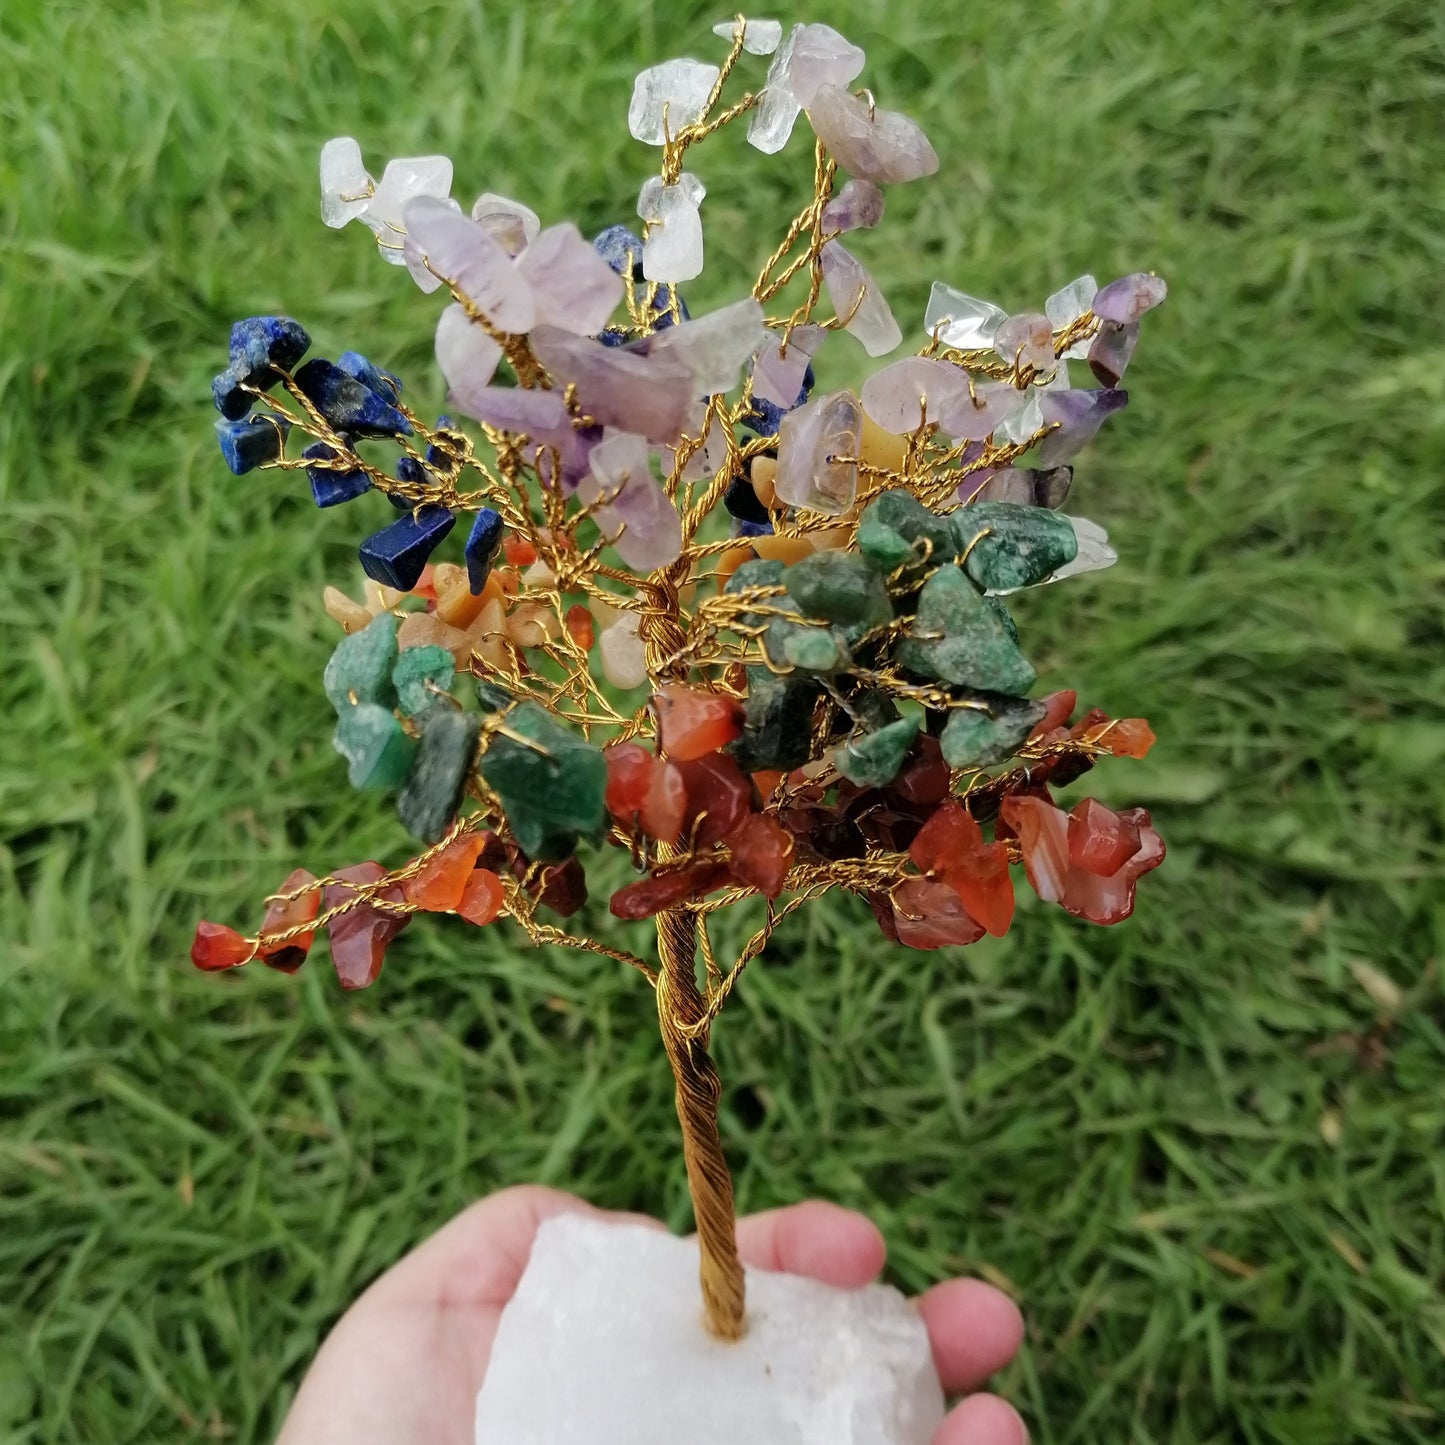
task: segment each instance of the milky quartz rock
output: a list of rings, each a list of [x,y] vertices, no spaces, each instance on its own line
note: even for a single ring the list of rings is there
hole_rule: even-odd
[[[707,99],[721,74],[718,66],[690,59],[675,59],[643,70],[637,75],[628,115],[629,130],[633,137],[647,144],[662,145],[683,128],[698,121],[703,114]]]
[[[534,299],[537,323],[553,325],[586,337],[602,331],[622,298],[626,287],[622,279],[570,221],[547,228],[535,236],[514,263],[516,272],[526,282]]]
[[[491,381],[502,355],[502,348],[481,326],[473,322],[459,303],[452,303],[439,316],[435,338],[435,352],[438,365],[453,395],[469,415],[475,414],[474,408],[466,402]]]
[[[517,1292],[503,1313],[477,1404],[475,1426],[477,1445],[679,1445],[927,1445],[943,1416],[943,1398],[922,1319],[898,1291],[880,1284],[847,1291],[792,1275],[748,1269],[748,1332],[738,1343],[716,1342],[703,1328],[697,1281],[698,1246],[658,1230],[563,1214],[542,1224]]]
[[[832,515],[843,513],[851,506],[856,495],[863,409],[852,392],[841,391],[815,398],[785,415],[780,426],[775,491],[783,503]]]
[[[1058,330],[1064,329],[1089,309],[1098,288],[1095,276],[1086,273],[1048,297],[1045,303],[1044,312],[1053,327]],[[1087,338],[1074,344],[1062,354],[1065,359],[1085,359],[1090,348],[1090,342]]]
[[[433,197],[420,197],[409,202],[404,211],[409,244],[419,248],[431,270],[448,281],[502,333],[517,334],[528,332],[537,321],[536,305],[531,288],[506,251],[484,229],[450,205]]]
[[[899,112],[875,108],[872,112],[866,103],[838,85],[820,84],[807,107],[813,130],[841,167],[857,177],[880,184],[905,182],[937,172],[938,156],[922,131],[911,119]]]
[[[903,358],[883,368],[868,379],[861,392],[862,405],[869,417],[886,432],[904,434],[915,430],[925,418],[934,423],[953,413],[968,397],[968,378],[958,367],[940,360],[915,356]]]
[[[320,157],[320,174],[322,219],[328,227],[337,228],[362,215],[369,203],[374,186],[374,180],[366,170],[358,142],[353,137],[335,137],[322,146]]]
[[[649,355],[672,356],[687,367],[694,377],[699,394],[706,395],[729,391],[737,384],[742,367],[769,337],[761,304],[754,297],[747,297],[706,315],[665,328],[650,338]]]
[[[998,305],[964,294],[942,282],[934,282],[931,290],[925,316],[925,328],[930,336],[936,335],[943,344],[962,350],[992,349],[999,328],[1008,316]]]
[[[536,213],[519,201],[488,192],[479,196],[472,206],[470,215],[509,255],[516,256],[540,233],[540,219]]]
[[[645,354],[627,348],[611,347],[553,326],[537,326],[530,337],[534,353],[558,383],[575,383],[582,408],[599,424],[641,433],[659,444],[673,443],[682,431],[694,399],[695,384],[691,370],[674,356]]]
[[[691,173],[682,173],[676,184],[664,185],[659,177],[650,178],[642,187],[637,207],[639,216],[649,223],[643,247],[643,270],[646,280],[662,283],[679,282],[694,279],[703,269],[704,245],[699,206],[706,193],[701,181]]]
[[[870,356],[884,355],[896,348],[901,340],[901,331],[889,305],[866,268],[837,241],[831,241],[822,248],[820,256],[824,282],[831,302],[840,317],[850,317],[845,329],[859,341]]]
[[[824,233],[843,233],[856,229],[872,228],[880,222],[884,213],[885,201],[883,192],[871,181],[855,177],[849,179],[838,193],[829,200],[822,211],[821,221]]]
[[[826,338],[827,332],[823,327],[809,324],[794,328],[783,350],[783,335],[770,333],[758,350],[753,372],[753,395],[786,408],[792,407],[798,399],[808,366]]]
[[[591,474],[579,488],[578,494],[585,503],[604,497],[610,499],[597,510],[597,523],[627,565],[637,572],[649,572],[675,561],[682,549],[681,523],[677,510],[651,472],[647,440],[639,435],[620,432],[611,434],[593,448],[590,455]]]
[[[405,264],[403,245],[406,230],[404,214],[408,201],[425,196],[443,202],[449,195],[453,174],[452,161],[443,155],[394,159],[388,163],[361,218],[376,234],[379,248],[387,262],[399,265]]]
[[[781,42],[783,30],[781,23],[776,20],[745,18],[743,49],[746,53],[757,55],[771,55],[778,47]],[[731,43],[735,39],[736,21],[730,20],[712,26],[714,34]]]

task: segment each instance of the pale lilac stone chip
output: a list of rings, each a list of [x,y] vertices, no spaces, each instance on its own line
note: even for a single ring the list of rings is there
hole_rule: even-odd
[[[841,391],[813,399],[785,415],[780,426],[775,487],[778,498],[789,505],[832,515],[845,513],[856,498],[862,411],[858,400],[851,392]]]
[[[530,339],[536,356],[559,384],[575,383],[581,408],[599,424],[643,434],[656,443],[672,443],[681,433],[694,399],[695,383],[690,368],[668,355],[655,356],[608,345],[547,325],[535,327]]]
[[[1038,459],[1040,467],[1050,468],[1072,459],[1089,442],[1106,418],[1127,405],[1128,392],[1118,389],[1085,390],[1047,391],[1041,401],[1044,423],[1057,425],[1040,444]]]
[[[935,173],[939,166],[937,154],[918,125],[900,112],[869,108],[862,100],[836,85],[819,85],[807,108],[815,134],[841,167],[857,177],[880,184],[905,182]]]
[[[1039,313],[1022,313],[1007,318],[1000,326],[995,336],[994,346],[997,353],[1005,362],[1031,367],[1039,371],[1049,370],[1054,366],[1053,329],[1046,315]]]
[[[706,395],[729,391],[737,384],[741,369],[768,337],[762,305],[753,297],[746,298],[703,316],[665,328],[650,338],[649,355],[675,357],[692,372],[699,394]]]
[[[847,181],[837,195],[831,198],[823,208],[821,222],[824,233],[845,233],[852,230],[871,228],[877,225],[883,217],[885,205],[883,192],[871,181],[855,177]]]
[[[540,220],[536,213],[522,203],[490,192],[479,196],[472,206],[470,216],[509,254],[515,257],[540,233]]]
[[[584,479],[577,493],[584,502],[606,499],[596,512],[598,524],[628,566],[639,572],[649,572],[675,561],[682,549],[681,522],[676,509],[651,471],[646,438],[635,434],[615,431],[591,449],[590,479]]]
[[[805,325],[794,328],[784,350],[782,336],[769,336],[759,348],[753,370],[753,395],[776,405],[789,408],[796,404],[803,384],[808,366],[828,334],[822,326]]]
[[[526,280],[535,300],[537,323],[554,325],[581,335],[592,336],[603,330],[626,290],[622,278],[569,221],[542,230],[515,261],[515,269]]]
[[[1097,380],[1105,387],[1115,387],[1124,374],[1138,342],[1140,330],[1139,322],[1121,323],[1104,320],[1087,353],[1088,364]]]
[[[1027,400],[1025,394],[1008,383],[985,383],[975,386],[972,395],[965,389],[957,404],[941,420],[943,430],[950,435],[963,440],[981,441],[990,437],[997,428],[1025,407]]]
[[[510,334],[526,333],[536,323],[536,305],[530,288],[506,251],[480,226],[445,201],[423,196],[409,202],[404,211],[409,242],[420,250],[429,269],[449,283],[499,331]]]
[[[1162,278],[1146,273],[1133,273],[1108,284],[1097,293],[1093,300],[1092,310],[1102,319],[1123,324],[1137,322],[1144,313],[1163,302],[1167,295],[1167,286]]]
[[[821,249],[820,257],[824,281],[834,308],[839,316],[850,318],[844,328],[857,339],[870,356],[885,355],[901,342],[901,331],[887,302],[866,268],[837,241],[830,241]]]
[[[487,387],[502,356],[502,348],[481,326],[472,322],[461,305],[454,302],[443,310],[438,320],[435,341],[436,359],[458,407],[469,415],[478,416],[473,404],[474,398]]]
[[[911,432],[925,422],[939,422],[943,416],[953,414],[961,401],[967,400],[968,382],[965,373],[949,362],[915,356],[902,358],[878,371],[864,385],[861,395],[862,406],[872,420],[885,431],[897,434]]]
[[[850,42],[836,30],[826,24],[812,23],[800,26],[788,65],[788,84],[794,98],[804,109],[811,105],[821,86],[847,87],[862,71],[866,58],[863,50]]]

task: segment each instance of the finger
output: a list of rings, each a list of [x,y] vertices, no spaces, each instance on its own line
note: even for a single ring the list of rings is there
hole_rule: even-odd
[[[745,1264],[759,1269],[796,1274],[841,1287],[859,1287],[875,1279],[883,1265],[887,1248],[877,1227],[862,1215],[825,1201],[808,1201],[798,1204],[741,1218],[736,1225],[739,1252]]]
[[[1013,1407],[996,1395],[976,1394],[966,1398],[950,1412],[933,1436],[932,1445],[1028,1445],[1029,1433],[1022,1419]]]
[[[918,1299],[918,1306],[927,1327],[938,1373],[947,1393],[972,1390],[1013,1358],[1023,1340],[1024,1322],[1017,1305],[1003,1291],[976,1279],[956,1279],[934,1286]]]

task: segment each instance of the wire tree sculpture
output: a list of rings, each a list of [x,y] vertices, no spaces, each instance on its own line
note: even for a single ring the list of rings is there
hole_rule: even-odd
[[[373,862],[287,877],[253,936],[204,921],[191,955],[207,971],[251,962],[294,973],[323,929],[343,988],[375,983],[388,945],[419,912],[452,913],[481,926],[509,916],[533,943],[591,950],[632,966],[652,987],[676,1089],[709,1328],[723,1339],[742,1333],[745,1300],[708,1034],[741,975],[785,918],[834,888],[862,895],[887,939],[919,950],[966,944],[1010,928],[1016,864],[1040,898],[1101,925],[1129,916],[1137,879],[1164,857],[1148,814],[1084,800],[1065,814],[1051,796],[1105,755],[1143,757],[1154,737],[1144,720],[1075,712],[1073,691],[1031,700],[1033,678],[1005,597],[1115,561],[1100,527],[1064,513],[1077,452],[1128,398],[1118,383],[1164,282],[1139,273],[1100,287],[1086,275],[1017,314],[935,283],[917,351],[877,368],[858,394],[814,384],[833,332],[878,358],[898,349],[902,333],[873,279],[839,238],[883,219],[883,186],[933,174],[938,158],[915,123],[854,89],[865,56],[829,26],[737,20],[715,27],[727,46],[719,64],[675,59],[638,75],[628,125],[662,160],[638,196],[640,234],[616,225],[589,243],[570,222],[545,227],[523,203],[484,193],[467,213],[451,198],[452,164],[442,156],[392,160],[374,181],[353,139],[331,140],[321,152],[322,216],[334,228],[359,219],[425,293],[446,293],[434,343],[453,411],[479,424],[424,423],[394,375],[356,353],[306,359],[310,337],[293,319],[253,316],[232,327],[229,366],[213,383],[221,450],[231,471],[301,471],[324,509],[378,491],[397,514],[360,544],[364,600],[327,588],[324,606],[344,632],[323,677],[354,786],[398,792],[398,813],[423,850],[392,869]],[[813,186],[741,300],[694,319],[678,287],[702,271],[704,184],[686,167],[697,144],[734,125],[764,154],[780,151],[804,113],[813,133]],[[656,963],[565,927],[586,901],[586,862],[606,843],[626,851],[639,876],[609,898],[618,919],[656,919]],[[708,931],[714,914],[760,896],[764,920],[732,961],[717,958]],[[772,56],[761,88],[726,99],[745,56]],[[461,563],[438,560],[459,517],[468,519]],[[1099,385],[1075,389],[1069,363],[1082,363]]]

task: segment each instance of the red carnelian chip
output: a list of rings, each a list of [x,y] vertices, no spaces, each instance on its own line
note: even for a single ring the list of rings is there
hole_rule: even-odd
[[[1136,759],[1143,759],[1155,743],[1156,736],[1146,719],[1138,718],[1119,719],[1098,739],[1099,745],[1115,756],[1124,756]]]
[[[477,925],[489,924],[497,917],[501,910],[505,895],[501,879],[488,869],[475,868],[467,879],[455,911],[462,917]]]
[[[730,833],[751,810],[752,792],[749,780],[733,757],[726,753],[715,753],[677,767],[685,784],[687,804],[684,826],[690,835],[700,816],[702,820],[696,831],[695,840],[698,847],[708,847]]]
[[[1036,738],[1066,724],[1071,716],[1077,703],[1077,692],[1071,689],[1056,691],[1042,699],[1046,712],[1030,734],[1030,738]]]
[[[961,859],[984,845],[981,829],[966,807],[957,800],[949,797],[936,809],[916,835],[909,849],[910,857],[922,872],[945,875],[958,865]]]
[[[304,961],[314,938],[314,931],[308,931],[295,935],[284,942],[268,943],[269,937],[310,922],[316,917],[321,905],[321,889],[315,886],[318,880],[307,870],[298,868],[287,877],[280,888],[277,899],[268,905],[262,924],[258,955],[270,967],[286,973],[294,973]],[[297,895],[288,899],[283,896],[290,894]]]
[[[1070,811],[1067,836],[1070,859],[1074,867],[1102,877],[1111,877],[1139,850],[1140,828],[1128,817],[1114,812],[1095,799],[1085,798]]]
[[[674,871],[641,879],[618,890],[609,901],[610,911],[618,918],[629,920],[645,919],[686,900],[701,896],[723,882],[729,875],[725,865],[708,862],[695,862]]]
[[[998,842],[981,846],[957,869],[947,874],[946,879],[955,889],[969,914],[994,936],[1001,937],[1007,933],[1013,918],[1015,907],[1014,884],[1010,873],[1007,848]]]
[[[1029,881],[1040,898],[1048,902],[1061,902],[1071,867],[1068,843],[1067,815],[1047,801],[1033,796],[1015,794],[1005,798],[1000,807],[1000,817],[1017,835]]]
[[[892,895],[894,923],[899,943],[916,949],[929,950],[952,945],[967,945],[983,937],[984,930],[965,910],[956,892],[944,882],[923,878],[907,878],[895,888]]]
[[[731,872],[742,882],[756,888],[768,898],[774,898],[781,892],[792,863],[795,846],[794,837],[774,819],[759,813],[747,817],[727,835],[726,841],[731,855]]]
[[[657,713],[659,738],[663,752],[675,762],[691,761],[715,752],[740,735],[743,728],[743,711],[734,700],[721,694],[675,684],[663,688],[653,696],[653,705]]]
[[[1152,826],[1148,812],[1143,809],[1131,809],[1120,815],[1139,830],[1139,848],[1112,877],[1102,877],[1077,867],[1071,871],[1061,904],[1069,913],[1101,925],[1117,923],[1131,915],[1135,901],[1135,885],[1138,878],[1159,865],[1165,856],[1164,843]]]
[[[653,760],[653,767],[640,818],[644,831],[657,841],[670,844],[677,842],[686,820],[688,799],[687,787],[681,770],[668,760],[658,758]]]
[[[785,775],[781,770],[761,770],[751,774],[758,799],[765,804],[772,796],[783,779]]]
[[[564,619],[564,625],[569,636],[584,651],[591,651],[595,641],[595,625],[591,614],[586,607],[580,604],[575,604],[567,610]]]
[[[196,967],[205,971],[219,971],[245,964],[252,956],[251,942],[235,930],[224,925],[202,920],[197,927],[191,950],[191,960]]]
[[[479,833],[466,833],[454,839],[429,859],[416,874],[402,883],[406,899],[422,910],[440,912],[453,911],[458,907],[466,885],[485,846],[486,839]]]
[[[528,539],[514,535],[508,535],[504,541],[504,551],[507,563],[513,567],[522,568],[528,567],[537,561],[538,555],[535,545]]]
[[[659,841],[675,843],[684,824],[687,804],[687,792],[682,773],[675,765],[654,755],[637,743],[620,743],[606,748],[603,753],[609,769],[605,802],[608,811],[626,828],[638,823],[647,835]]]
[[[548,865],[541,869],[539,878],[534,885],[534,892],[539,904],[546,907],[564,919],[572,916],[587,902],[588,894],[585,873],[580,859],[574,855],[561,863]]]

